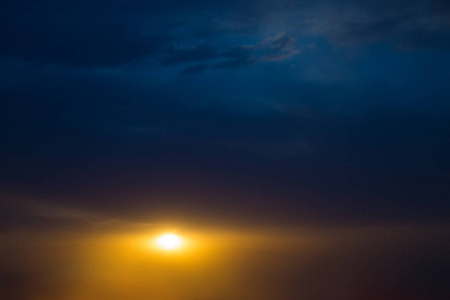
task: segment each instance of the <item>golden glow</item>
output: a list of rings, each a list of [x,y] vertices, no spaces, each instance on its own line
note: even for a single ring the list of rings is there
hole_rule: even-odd
[[[182,246],[182,242],[181,238],[174,234],[166,234],[164,235],[159,237],[156,241],[157,246],[162,249],[167,250],[174,250],[179,248]]]

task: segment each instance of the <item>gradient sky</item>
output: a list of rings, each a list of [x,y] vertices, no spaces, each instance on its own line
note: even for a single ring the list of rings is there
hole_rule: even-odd
[[[334,261],[327,248],[304,269],[303,261],[292,267],[281,267],[273,258],[261,274],[281,273],[281,278],[254,279],[237,284],[218,277],[244,293],[216,294],[217,299],[265,299],[264,293],[251,294],[263,282],[269,282],[268,299],[335,299],[384,299],[426,299],[444,299],[449,295],[442,278],[449,274],[450,229],[450,3],[444,0],[348,0],[338,1],[264,0],[177,0],[173,1],[117,0],[5,0],[0,2],[0,197],[0,238],[30,256],[33,249],[23,250],[28,239],[57,251],[47,239],[59,239],[63,232],[71,232],[71,241],[102,236],[146,226],[173,224],[195,231],[206,227],[239,233],[263,235],[270,228],[267,237],[308,228],[331,244],[334,230],[366,231],[375,247],[368,251],[361,268],[371,265],[367,288],[334,288],[343,285],[338,272],[322,277],[329,264],[362,278],[349,261],[358,247],[343,248],[341,258]],[[28,263],[9,263],[14,258],[1,260],[0,292],[16,294],[17,299],[90,299],[114,299],[98,286],[75,297],[72,288],[53,292],[30,288],[31,293],[19,294],[22,287],[36,287],[40,266]],[[389,287],[375,266],[386,257],[400,257],[411,248],[420,253],[398,263]],[[193,288],[184,293],[163,296],[163,291],[153,293],[162,300],[211,300],[211,293],[196,294]],[[286,281],[310,277],[323,279],[304,294]],[[257,274],[267,260],[262,253],[246,265]],[[340,233],[336,235],[362,244],[358,234]],[[142,299],[124,289],[119,299]],[[67,268],[52,260],[52,265],[67,272]],[[333,286],[328,295],[318,286]],[[243,258],[225,260],[245,265]],[[61,261],[71,260],[66,248]],[[7,246],[0,253],[15,253]],[[41,236],[50,229],[59,232]]]

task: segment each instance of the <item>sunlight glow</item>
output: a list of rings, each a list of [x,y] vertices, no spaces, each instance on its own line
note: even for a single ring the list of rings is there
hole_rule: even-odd
[[[156,241],[157,246],[162,249],[167,250],[174,250],[180,248],[182,244],[182,242],[181,238],[174,234],[166,234],[164,235],[159,237]]]

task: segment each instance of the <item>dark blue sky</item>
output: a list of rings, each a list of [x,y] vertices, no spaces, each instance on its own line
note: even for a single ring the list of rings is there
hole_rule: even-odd
[[[172,1],[114,0],[42,1],[6,0],[0,6],[0,50],[1,188],[5,198],[4,213],[7,226],[17,223],[17,199],[29,199],[102,213],[111,217],[141,220],[163,217],[235,223],[267,223],[324,224],[417,222],[440,223],[448,221],[450,190],[450,6],[447,1],[340,1],[246,0]]]

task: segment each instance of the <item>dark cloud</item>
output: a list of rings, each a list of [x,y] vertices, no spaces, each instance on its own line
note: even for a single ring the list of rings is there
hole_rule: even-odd
[[[213,61],[217,61],[217,59],[226,58],[216,63],[212,66],[215,68],[228,68],[232,69],[250,65],[260,62],[277,61],[286,59],[298,53],[299,49],[296,43],[296,39],[282,33],[274,37],[269,37],[258,43],[253,45],[242,45],[233,47],[220,53],[215,47],[204,44],[194,47],[188,47],[175,49],[163,59],[163,65],[174,65],[188,62]],[[205,70],[206,66],[202,64],[184,69],[183,74],[188,74],[197,73]]]
[[[244,66],[250,65],[256,62],[256,59],[252,55],[252,51],[253,51],[251,46],[238,46],[233,48],[222,53],[221,56],[229,60],[222,61],[216,64],[214,67],[219,68],[238,68]]]
[[[258,43],[253,45],[236,46],[229,50],[222,53],[221,56],[228,59],[217,63],[214,67],[219,68],[237,68],[261,62],[284,60],[300,52],[296,44],[296,39],[285,34],[282,33],[274,37],[269,37]]]
[[[396,45],[398,50],[405,51],[424,50],[429,49],[450,50],[450,30],[448,31],[437,30],[433,31],[424,31],[418,30],[415,32],[407,34],[398,41]]]
[[[163,65],[171,65],[183,63],[209,60],[216,58],[218,54],[218,50],[211,46],[204,44],[199,46],[191,47],[184,47],[175,49],[168,54],[163,60]]]
[[[441,1],[399,1],[390,2],[381,1],[344,1],[331,5],[324,2],[319,2],[307,8],[303,7],[291,14],[301,16],[301,21],[298,22],[299,30],[308,34],[324,36],[332,43],[339,47],[363,44],[370,44],[382,41],[395,45],[411,45],[411,47],[403,46],[402,49],[413,49],[412,44],[416,44],[423,39],[422,45],[431,48],[443,48],[442,41],[443,32],[450,32],[449,16],[450,18],[450,8]]]
[[[207,65],[201,64],[197,64],[197,65],[189,67],[182,71],[181,75],[188,75],[193,74],[200,73],[207,69],[208,67]]]
[[[214,48],[206,45],[190,48],[173,48],[177,44],[182,44],[187,38],[201,35],[208,38],[224,29],[214,28],[205,35],[206,31],[198,29],[211,22],[206,18],[197,18],[187,32],[180,34],[180,30],[186,30],[184,22],[190,22],[191,15],[183,9],[214,10],[219,7],[210,6],[205,2],[189,3],[183,0],[168,4],[143,1],[69,1],[63,5],[59,1],[48,0],[37,2],[24,0],[20,1],[2,1],[2,17],[0,29],[1,54],[20,58],[28,61],[77,67],[95,67],[99,66],[114,67],[162,57],[163,63],[169,65],[213,58],[216,54]],[[178,9],[181,13],[172,15],[174,9]],[[216,3],[229,7],[225,1]]]
[[[23,10],[10,12],[3,21],[1,39],[2,46],[0,50],[3,55],[14,56],[30,61],[42,63],[92,67],[101,66],[118,66],[147,58],[161,51],[171,38],[166,34],[159,34],[141,35],[129,29],[119,15],[93,15],[91,12],[77,15],[72,13],[63,14],[58,11],[50,11],[42,14],[29,12],[24,6]]]
[[[263,61],[281,60],[299,52],[294,38],[305,37],[325,37],[335,46],[341,47],[383,41],[393,44],[397,49],[404,50],[434,48],[448,50],[450,9],[444,1],[397,1],[393,2],[359,1],[349,0],[331,4],[326,1],[300,3],[296,1],[269,2],[262,5],[252,1],[197,1],[189,4],[180,0],[170,4],[155,3],[146,1],[70,1],[63,5],[56,1],[48,0],[37,3],[25,1],[3,1],[1,27],[1,44],[0,53],[35,62],[87,67],[98,66],[114,67],[149,60],[160,60],[165,66],[189,62],[198,62],[215,59],[219,55],[226,59],[212,63],[217,68],[237,68]],[[242,44],[228,50],[223,41],[244,32],[248,35],[255,34],[264,37],[260,32],[287,32],[255,44]]]

